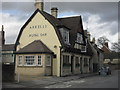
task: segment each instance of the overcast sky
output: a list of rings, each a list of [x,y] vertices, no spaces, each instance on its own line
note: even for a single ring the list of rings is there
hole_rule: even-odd
[[[102,36],[106,36],[110,41],[111,43],[113,42],[117,42],[118,40],[118,3],[116,2],[54,2],[48,3],[50,2],[45,2],[44,5],[44,11],[50,13],[51,6],[52,7],[57,7],[58,9],[58,17],[63,17],[78,16],[82,16],[83,21],[83,25],[84,29],[89,29],[87,30],[91,33],[92,37],[95,37],[96,39]],[[13,1],[15,0],[10,0],[14,2],[3,2],[2,3],[2,8],[0,12],[0,16],[2,17],[2,21],[1,25],[4,25],[5,34],[6,38],[6,43],[15,43],[17,36],[20,30],[20,29],[23,25],[28,19],[32,14],[35,11],[34,2],[15,2]],[[7,1],[9,0],[4,0]],[[33,1],[35,0],[31,0]],[[109,0],[111,1],[113,0]],[[111,47],[111,44],[110,45]]]

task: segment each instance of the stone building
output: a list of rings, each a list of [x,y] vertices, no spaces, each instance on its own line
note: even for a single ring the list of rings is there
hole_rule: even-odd
[[[83,29],[82,19],[81,16],[59,18],[57,18],[58,13],[58,9],[55,7],[51,9],[51,14],[48,13],[44,11],[44,3],[39,1],[40,0],[36,0],[35,5],[36,9],[29,19],[26,22],[22,27],[17,38],[15,45],[5,46],[6,49],[6,47],[10,47],[12,52],[10,53],[14,55],[15,61],[14,60],[15,65],[15,73],[18,74],[18,73],[22,75],[34,75],[41,76],[48,75],[59,76],[57,77],[68,75],[86,73],[93,72],[93,68],[94,68],[93,64],[96,60],[97,59],[93,59],[94,53],[96,52],[96,57],[98,57],[98,55],[96,51],[95,51],[96,49],[93,50],[94,47],[89,40],[89,34],[85,35],[85,31]]]

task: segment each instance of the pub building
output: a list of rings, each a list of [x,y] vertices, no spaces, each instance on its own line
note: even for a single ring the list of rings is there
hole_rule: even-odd
[[[51,10],[51,14],[48,13],[44,11],[44,4],[42,0],[36,0],[35,2],[35,6],[36,10],[34,12],[24,25],[22,27],[20,30],[19,34],[15,43],[15,53],[14,51],[15,57],[15,74],[26,75],[46,76],[49,75],[56,76],[60,77],[61,76],[79,74],[93,72],[94,67],[93,64],[94,62],[92,58],[94,52],[92,45],[89,40],[90,39],[89,35],[83,28],[82,20],[81,16],[67,17],[61,18],[57,18],[58,10],[55,6]]]

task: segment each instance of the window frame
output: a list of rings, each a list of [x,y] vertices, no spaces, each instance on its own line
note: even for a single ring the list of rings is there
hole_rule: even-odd
[[[82,52],[86,52],[86,48],[87,49],[86,45],[84,46],[85,45],[81,45],[81,53]],[[82,47],[84,47],[84,51],[82,48]]]
[[[18,66],[22,66],[23,65],[22,60],[23,60],[23,56],[21,55],[19,55],[18,58]],[[20,56],[21,58],[21,65],[20,63],[19,59],[20,61]]]
[[[39,66],[43,66],[42,59],[42,55],[38,55],[37,58],[37,65]],[[39,64],[39,56],[41,57],[40,61],[41,59],[41,64]]]
[[[24,56],[24,66],[37,66],[36,65],[36,59],[35,55],[26,55]],[[30,65],[27,64],[26,62],[26,58],[25,57],[29,57],[27,56],[34,56],[34,64]]]
[[[69,33],[70,34],[68,29],[64,28],[60,28],[60,31],[63,39],[66,44],[70,44],[69,41],[69,35],[70,37]],[[65,38],[66,37],[68,38]]]
[[[83,35],[81,33],[77,33],[77,37],[76,42],[80,44],[85,42],[83,40]]]
[[[51,59],[52,61],[51,55],[47,55],[46,60],[46,66],[51,66]],[[48,65],[48,62],[48,57],[50,57],[50,60],[49,58],[50,61]]]
[[[88,58],[84,58],[84,67],[87,67],[88,65]]]

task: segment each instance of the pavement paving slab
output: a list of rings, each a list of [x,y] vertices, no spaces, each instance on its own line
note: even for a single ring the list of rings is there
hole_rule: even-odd
[[[79,75],[69,76],[63,77],[59,77],[51,76],[47,78],[43,78],[39,79],[39,78],[34,80],[28,81],[20,81],[18,84],[17,82],[11,83],[5,83],[4,82],[3,87],[14,88],[23,88],[21,87],[25,88],[23,87],[32,88],[37,88],[37,87],[41,88],[46,86],[53,85],[57,83],[61,83],[66,82],[73,80],[76,80],[82,77],[86,77],[92,75],[90,76],[95,75],[97,74],[81,74]]]

